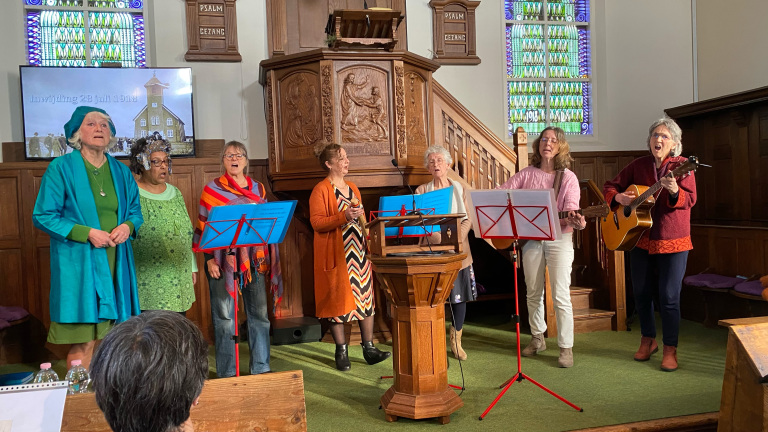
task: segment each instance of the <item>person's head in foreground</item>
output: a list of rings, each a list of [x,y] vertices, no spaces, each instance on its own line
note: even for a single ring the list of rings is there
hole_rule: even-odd
[[[145,312],[117,325],[110,331],[96,350],[91,366],[92,383],[98,405],[113,430],[123,432],[163,432],[192,430],[189,418],[191,405],[196,404],[208,374],[208,346],[199,329],[190,321],[178,313],[158,310]]]

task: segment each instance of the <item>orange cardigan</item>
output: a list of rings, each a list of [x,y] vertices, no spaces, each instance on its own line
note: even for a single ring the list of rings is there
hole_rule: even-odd
[[[314,231],[314,282],[316,311],[315,316],[322,318],[328,318],[341,316],[353,311],[356,307],[345,259],[342,235],[342,228],[347,222],[345,214],[338,211],[338,205],[333,186],[328,179],[324,179],[314,187],[309,201],[310,209],[310,222]],[[358,188],[353,183],[346,181],[354,194],[359,200],[361,196]]]

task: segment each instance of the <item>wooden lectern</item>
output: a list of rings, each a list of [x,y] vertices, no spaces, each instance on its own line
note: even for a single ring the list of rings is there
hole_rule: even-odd
[[[391,51],[397,43],[397,29],[403,18],[400,11],[367,9],[361,10],[335,10],[329,19],[329,23],[326,30],[328,35],[333,37],[329,39],[329,48],[383,48]]]
[[[388,421],[396,421],[398,417],[417,419],[436,417],[441,424],[450,422],[450,414],[463,406],[463,400],[448,386],[444,305],[465,257],[459,237],[458,221],[464,214],[443,215],[379,217],[368,224],[370,236],[370,258],[375,273],[382,286],[393,309],[393,350],[394,384],[380,399]],[[433,254],[427,246],[399,245],[397,238],[386,238],[384,234],[385,228],[412,226],[421,226],[423,222],[425,226],[438,225],[442,228],[441,244],[431,246]]]

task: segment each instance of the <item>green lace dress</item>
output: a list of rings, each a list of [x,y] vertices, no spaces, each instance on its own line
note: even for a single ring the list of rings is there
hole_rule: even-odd
[[[186,312],[195,300],[194,286],[192,282],[192,273],[198,271],[192,247],[193,228],[181,193],[174,185],[167,184],[166,190],[159,194],[154,194],[139,188],[141,205],[144,224],[133,242],[134,256],[137,275],[138,292],[141,310],[168,310],[178,312]]]

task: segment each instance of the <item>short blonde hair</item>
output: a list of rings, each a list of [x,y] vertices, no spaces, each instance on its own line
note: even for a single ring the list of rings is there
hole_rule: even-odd
[[[240,151],[240,153],[244,155],[245,163],[243,174],[246,175],[248,174],[249,164],[248,154],[247,149],[244,144],[238,141],[233,140],[226,143],[221,152],[221,169],[225,172],[224,162],[224,157],[228,149],[234,148]]]
[[[79,129],[73,133],[71,138],[69,138],[68,142],[71,147],[78,150],[82,148],[82,145],[80,129]],[[115,146],[117,142],[117,138],[114,136],[112,136],[111,129],[107,127],[107,130],[110,135],[110,139],[109,143],[107,147],[107,152]],[[102,119],[111,122],[111,117],[98,111],[92,111],[87,114],[93,113]]]

